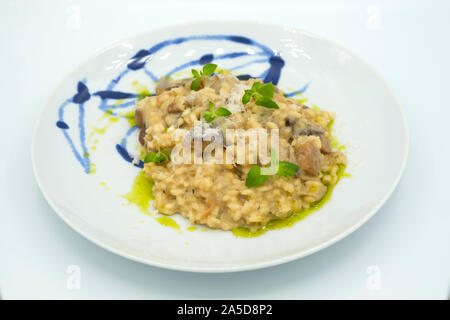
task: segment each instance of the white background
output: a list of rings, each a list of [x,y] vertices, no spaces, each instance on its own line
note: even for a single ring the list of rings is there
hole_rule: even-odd
[[[429,298],[448,299],[450,292],[450,253],[449,150],[448,146],[450,115],[450,1],[444,1],[245,1],[240,0],[210,1],[193,0],[187,1],[3,1],[0,6],[0,44],[2,118],[1,122],[0,193],[0,291],[3,298],[74,299],[111,298],[162,299],[199,298],[218,299],[363,298]],[[168,25],[206,19],[252,19],[298,27],[340,43],[365,59],[381,73],[397,94],[405,109],[411,136],[409,159],[402,180],[393,195],[375,217],[357,231],[338,243],[314,255],[283,265],[262,270],[230,274],[198,274],[169,271],[132,262],[108,252],[84,239],[62,222],[45,201],[35,182],[30,162],[30,146],[33,126],[46,99],[64,76],[95,52],[117,41],[141,32]],[[81,271],[81,289],[72,291],[67,288],[67,267],[77,264]],[[376,274],[370,272],[370,265],[379,270],[379,288],[368,285]],[[76,16],[79,11],[79,25]]]

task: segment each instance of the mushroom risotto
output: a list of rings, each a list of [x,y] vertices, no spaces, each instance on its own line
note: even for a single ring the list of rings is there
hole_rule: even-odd
[[[146,150],[144,170],[146,177],[154,181],[153,190],[154,199],[153,205],[161,214],[170,215],[180,213],[194,224],[203,224],[213,228],[229,230],[242,226],[253,231],[263,228],[270,222],[277,219],[286,219],[295,212],[309,208],[323,198],[328,188],[338,182],[338,170],[347,163],[345,155],[332,147],[332,137],[329,129],[335,114],[300,104],[293,98],[288,98],[276,87],[271,84],[265,84],[259,79],[240,80],[226,71],[216,72],[216,65],[208,64],[198,71],[192,70],[193,77],[180,80],[162,79],[157,83],[156,94],[138,101],[135,116],[137,125],[140,129],[139,140]],[[229,150],[235,158],[230,162],[211,161],[175,163],[172,150],[183,141],[173,138],[181,129],[195,141],[196,137],[194,127],[199,124],[203,131],[200,135],[211,132],[223,142],[223,159]],[[245,147],[243,161],[238,161],[237,145],[242,133],[250,129],[266,129],[270,137],[264,147],[258,139],[258,146],[274,156],[272,137],[275,131],[278,136],[278,146],[276,156],[279,160],[278,171],[271,175],[263,175],[261,170],[270,167],[271,159],[258,156],[252,163],[248,146]],[[203,140],[200,145],[200,151],[204,152],[209,145]],[[189,151],[189,158],[199,156],[193,147]],[[239,133],[231,137],[224,133],[232,129]],[[244,135],[244,141],[250,139]],[[216,150],[213,155],[218,155]]]

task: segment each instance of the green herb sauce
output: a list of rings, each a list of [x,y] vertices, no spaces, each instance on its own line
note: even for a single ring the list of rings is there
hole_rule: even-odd
[[[251,231],[250,229],[242,227],[236,228],[232,230],[234,235],[240,237],[246,237],[246,238],[259,236],[263,234],[268,230],[272,230],[279,229],[287,227],[291,227],[297,222],[305,218],[315,211],[319,209],[330,200],[332,192],[335,186],[344,175],[345,167],[344,165],[340,165],[337,174],[337,180],[335,184],[331,184],[327,186],[327,190],[323,198],[318,201],[314,203],[308,208],[302,209],[293,213],[288,217],[284,219],[275,219],[271,221],[264,227],[255,231]]]
[[[133,204],[137,206],[141,212],[153,218],[160,224],[164,226],[180,230],[180,226],[170,217],[154,217],[150,212],[150,200],[153,200],[154,198],[152,190],[154,183],[152,180],[146,178],[143,170],[142,169],[135,179],[132,188],[128,193],[122,196],[124,198],[128,200],[130,204]]]

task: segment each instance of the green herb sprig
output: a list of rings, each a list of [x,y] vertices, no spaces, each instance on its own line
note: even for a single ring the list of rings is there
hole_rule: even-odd
[[[268,175],[262,175],[261,172],[261,168],[258,166],[253,166],[249,171],[246,178],[245,185],[248,187],[254,187],[262,185],[270,176]]]
[[[213,121],[217,116],[228,116],[232,114],[229,110],[224,107],[220,107],[215,110],[214,109],[214,104],[211,100],[209,103],[209,111],[204,111],[203,113],[203,117],[207,123],[209,123]]]
[[[194,79],[191,83],[191,90],[197,91],[199,89],[201,78],[211,76],[214,72],[216,70],[217,66],[216,64],[207,64],[203,66],[202,70],[198,70],[192,69],[191,72],[194,78]]]
[[[257,166],[253,166],[249,171],[247,175],[245,183],[247,187],[254,187],[263,185],[266,180],[271,176],[269,175],[261,175],[261,167]],[[278,164],[278,170],[276,174],[280,176],[285,176],[283,177],[289,178],[293,177],[297,172],[299,170],[299,166],[293,163],[286,161],[280,161]],[[273,159],[276,158],[273,149],[271,152],[271,161],[273,165]],[[265,166],[269,168],[269,165]]]
[[[168,150],[162,150],[164,151],[152,152],[152,151],[146,154],[146,155],[144,159],[144,163],[154,162],[154,163],[158,164],[162,163],[166,161],[170,161],[171,160],[170,153]]]
[[[299,166],[293,163],[286,161],[280,161],[279,164],[279,168],[277,174],[278,175],[283,176],[287,178],[291,178],[292,177],[296,174],[299,169]]]
[[[254,82],[251,89],[245,90],[242,99],[242,104],[247,104],[252,98],[255,99],[255,104],[261,106],[272,109],[280,109],[276,102],[272,100],[274,93],[274,85],[271,83],[262,84],[259,82]]]

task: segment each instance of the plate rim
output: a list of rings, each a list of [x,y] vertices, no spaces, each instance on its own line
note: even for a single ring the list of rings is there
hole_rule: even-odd
[[[51,92],[41,107],[32,131],[31,152],[31,161],[35,179],[42,194],[47,202],[53,210],[65,223],[82,236],[100,247],[121,257],[144,264],[165,269],[180,271],[202,273],[227,273],[262,269],[286,263],[305,257],[328,247],[343,239],[358,229],[375,215],[391,196],[398,185],[406,167],[409,151],[410,137],[408,125],[404,109],[395,92],[379,72],[357,54],[337,42],[297,27],[255,20],[217,19],[219,20],[201,20],[192,22],[168,25],[140,32],[117,41],[91,54],[64,76],[56,83],[63,83],[67,81],[83,66],[93,59],[116,47],[125,41],[139,38],[149,33],[162,32],[166,29],[180,28],[197,25],[213,23],[233,23],[254,25],[263,25],[274,28],[288,29],[304,36],[325,42],[346,52],[368,69],[384,86],[393,99],[396,107],[400,114],[403,126],[403,133],[405,137],[405,141],[401,166],[389,189],[373,208],[361,219],[326,241],[306,250],[295,253],[288,254],[279,258],[267,259],[263,261],[233,266],[217,267],[208,267],[192,266],[154,261],[125,252],[119,250],[90,235],[74,224],[56,205],[45,189],[38,173],[35,157],[36,149],[36,138],[40,122],[44,116],[44,112],[52,102],[52,98],[57,95],[57,86]]]

